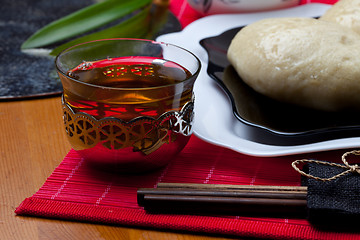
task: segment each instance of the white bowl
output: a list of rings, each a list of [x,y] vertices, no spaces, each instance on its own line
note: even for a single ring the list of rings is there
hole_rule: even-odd
[[[300,0],[187,0],[190,6],[195,10],[204,15],[218,14],[229,13],[241,13],[252,12],[265,11],[290,7],[295,6],[300,4]]]

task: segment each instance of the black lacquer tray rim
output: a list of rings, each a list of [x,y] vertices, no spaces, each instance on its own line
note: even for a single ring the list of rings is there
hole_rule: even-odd
[[[208,55],[207,74],[220,85],[230,100],[232,111],[235,118],[244,124],[254,129],[260,134],[271,135],[271,143],[264,141],[268,144],[290,145],[294,144],[306,144],[326,140],[330,140],[340,138],[355,137],[359,135],[360,131],[360,125],[347,125],[331,127],[322,127],[300,131],[284,131],[253,122],[246,119],[240,114],[235,103],[235,100],[231,92],[224,83],[222,78],[216,75],[213,68],[217,68],[217,72],[224,72],[225,68],[224,66],[220,66],[213,63],[210,51],[206,45],[207,41],[213,41],[227,35],[231,32],[235,33],[240,30],[243,26],[230,29],[227,30],[218,35],[201,39],[199,43],[206,51]],[[223,61],[223,64],[231,67],[230,62]],[[283,142],[291,139],[287,144]],[[274,137],[277,138],[274,143]]]

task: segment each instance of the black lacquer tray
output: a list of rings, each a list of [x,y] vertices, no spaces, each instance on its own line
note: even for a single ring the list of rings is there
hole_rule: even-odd
[[[200,41],[201,46],[207,51],[209,58],[207,72],[222,88],[227,94],[231,101],[233,112],[236,118],[250,128],[251,132],[250,136],[251,140],[261,143],[285,146],[290,145],[307,144],[321,141],[360,136],[360,112],[325,112],[301,107],[276,101],[256,92],[246,84],[243,81],[238,75],[227,59],[227,51],[232,39],[241,28],[239,27],[227,31],[217,36],[204,39]]]

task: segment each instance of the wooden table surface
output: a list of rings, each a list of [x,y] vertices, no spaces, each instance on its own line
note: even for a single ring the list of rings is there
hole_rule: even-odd
[[[196,235],[185,233],[160,231],[122,226],[114,226],[47,219],[31,217],[16,216],[14,212],[16,208],[24,199],[33,195],[43,184],[47,178],[60,163],[70,149],[63,126],[60,96],[49,98],[27,100],[0,102],[0,187],[1,193],[0,204],[0,240],[55,239],[113,239],[162,240],[187,240],[230,239],[222,237],[205,235]]]

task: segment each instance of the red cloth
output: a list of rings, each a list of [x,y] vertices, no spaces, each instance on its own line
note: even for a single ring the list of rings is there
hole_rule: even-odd
[[[204,216],[165,214],[149,214],[137,205],[136,190],[141,187],[153,187],[159,182],[217,183],[228,184],[281,185],[300,185],[300,176],[291,167],[291,162],[297,159],[308,158],[315,158],[321,160],[338,161],[346,150],[332,151],[321,153],[312,153],[294,156],[274,157],[257,157],[249,156],[224,148],[207,143],[192,135],[190,142],[182,152],[166,167],[157,171],[141,175],[129,175],[113,174],[101,172],[87,166],[86,162],[72,149],[38,191],[31,197],[24,200],[16,210],[16,214],[52,218],[131,226],[150,227],[159,229],[178,230],[206,233],[223,234],[242,237],[267,238],[276,239],[360,239],[360,234],[327,232],[316,229],[303,219],[260,218],[237,216]],[[172,0],[170,8],[181,21],[184,26],[200,17],[197,13],[190,8],[184,0]],[[335,1],[322,1],[332,3]]]
[[[191,7],[187,2],[186,0],[171,0],[171,4],[170,4],[169,8],[180,21],[183,27],[187,26],[190,23],[202,17],[202,15],[198,13],[193,9]],[[333,4],[337,2],[339,0],[300,0],[301,5],[302,4],[311,3],[320,3]]]

